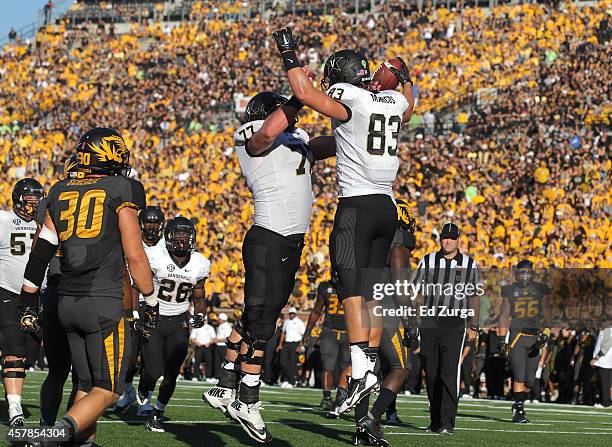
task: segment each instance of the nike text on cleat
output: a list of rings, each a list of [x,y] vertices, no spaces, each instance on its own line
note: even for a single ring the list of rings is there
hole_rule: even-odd
[[[252,404],[246,404],[238,400],[234,400],[228,408],[228,413],[234,420],[238,421],[249,436],[256,441],[260,443],[266,443],[271,441],[272,437],[268,431],[262,418],[260,413],[261,403],[260,401]]]
[[[219,387],[215,386],[202,395],[202,399],[206,402],[213,408],[217,409],[224,413],[227,417],[228,413],[227,410],[229,405],[234,401],[235,397],[235,390],[229,388]]]
[[[380,386],[377,376],[371,372],[369,370],[364,377],[360,379],[349,378],[349,384],[346,398],[343,401],[338,408],[339,414],[343,414],[354,407],[364,398],[374,392],[379,390]]]

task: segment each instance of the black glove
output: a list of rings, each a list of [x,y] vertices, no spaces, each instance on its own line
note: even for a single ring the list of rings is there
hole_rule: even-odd
[[[148,340],[156,326],[159,319],[159,305],[153,306],[145,305],[144,314],[141,318],[134,319],[134,328],[138,334],[146,340]]]
[[[406,64],[401,57],[397,57],[401,64],[401,69],[399,70],[390,64],[388,65],[388,69],[396,76],[399,82],[403,85],[407,83],[413,84]]]
[[[403,337],[404,347],[411,350],[416,350],[419,345],[419,340],[418,340],[420,332],[417,326],[416,321],[410,323],[407,319],[403,319],[402,321],[404,329],[404,333]]]
[[[498,348],[499,350],[502,355],[506,356],[507,354],[508,346],[505,340],[501,340],[498,346]]]
[[[296,49],[300,39],[298,36],[293,36],[291,28],[287,27],[276,31],[273,34],[273,38],[275,39],[277,47],[283,59],[284,66],[286,71],[298,67],[302,67],[296,53]]]
[[[546,344],[548,340],[549,336],[543,333],[540,333],[537,338],[535,342],[533,344],[529,349],[528,354],[529,357],[534,357],[538,355],[540,351],[541,347],[542,349]]]
[[[19,325],[22,332],[29,333],[38,333],[41,329],[39,322],[39,315],[36,309],[32,307],[27,306],[22,308],[19,314]]]
[[[188,320],[188,324],[193,328],[200,328],[204,325],[206,321],[206,317],[203,314],[199,313],[195,315],[191,315]]]

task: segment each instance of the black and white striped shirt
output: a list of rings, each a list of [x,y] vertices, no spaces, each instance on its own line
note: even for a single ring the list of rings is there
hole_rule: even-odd
[[[474,295],[476,286],[479,281],[477,264],[472,258],[459,252],[451,259],[446,259],[441,251],[426,254],[420,261],[412,281],[418,286],[420,284],[421,295],[425,298],[423,305],[427,306],[427,308],[444,306],[449,309],[468,309],[469,295]]]

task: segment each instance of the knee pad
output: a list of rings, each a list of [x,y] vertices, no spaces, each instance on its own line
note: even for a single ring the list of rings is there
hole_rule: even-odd
[[[7,361],[5,357],[2,362],[2,378],[22,378],[22,379],[26,377],[25,371],[5,371],[8,369],[25,369],[25,363],[24,359],[12,360],[8,360]]]
[[[227,350],[231,350],[237,352],[239,355],[242,341],[244,338],[245,331],[241,321],[242,320],[238,320],[235,324],[233,328],[241,337],[241,340],[234,342],[230,341],[228,336],[225,340]]]
[[[249,333],[246,333],[242,341],[248,345],[248,349],[246,354],[240,354],[239,358],[240,362],[244,362],[248,364],[259,365],[263,365],[263,356],[255,356],[255,351],[265,351],[267,343],[267,340],[259,339],[253,336]]]

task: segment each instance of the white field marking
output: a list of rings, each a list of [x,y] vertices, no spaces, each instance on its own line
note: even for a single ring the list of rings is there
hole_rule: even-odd
[[[509,430],[499,429],[477,428],[468,428],[460,427],[456,428],[456,432],[467,431],[481,431],[492,432],[515,433],[526,433],[549,434],[563,434],[586,435],[610,435],[610,432],[591,432],[559,431],[533,430]],[[388,432],[384,435],[412,435],[412,432]]]

